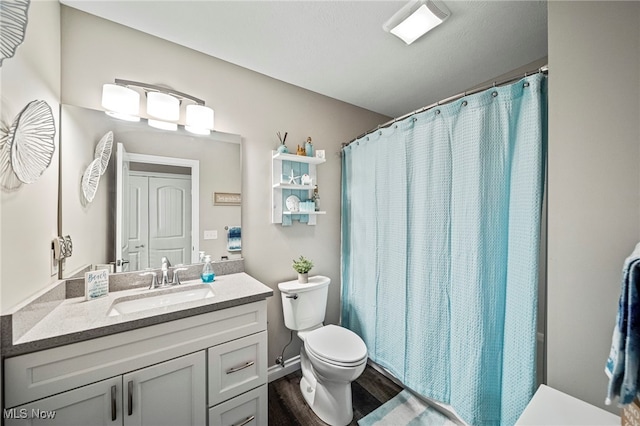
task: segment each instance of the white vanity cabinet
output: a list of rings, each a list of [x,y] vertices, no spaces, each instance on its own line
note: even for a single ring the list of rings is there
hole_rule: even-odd
[[[266,331],[220,345],[208,349],[209,407],[209,426],[267,425],[267,336]]]
[[[267,424],[267,363],[266,300],[255,302],[32,353],[5,359],[4,394],[8,414],[5,425],[100,425],[145,426],[229,425],[241,423],[257,425]],[[235,414],[242,414],[242,421],[222,422]],[[54,411],[54,419],[34,418],[39,412],[41,418]]]
[[[201,351],[129,373],[123,376],[123,414],[124,426],[149,426],[201,425],[206,423],[206,386],[205,351]]]
[[[206,410],[205,351],[195,353],[138,370],[127,374],[88,385],[21,406],[11,412],[13,417],[7,421],[7,426],[44,424],[64,426],[111,425],[136,426],[151,426],[200,425],[205,424]]]
[[[120,376],[88,385],[52,396],[38,401],[20,406],[5,412],[5,426],[37,425],[42,424],[54,426],[117,425],[122,425],[122,404],[117,399],[122,393],[122,380]]]

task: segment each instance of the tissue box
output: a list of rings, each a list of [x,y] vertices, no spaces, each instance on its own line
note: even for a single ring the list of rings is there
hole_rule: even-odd
[[[631,404],[624,406],[622,410],[621,421],[621,426],[640,426],[640,401],[636,398]]]

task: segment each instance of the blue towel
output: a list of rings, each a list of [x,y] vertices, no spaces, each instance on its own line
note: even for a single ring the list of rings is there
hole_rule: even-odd
[[[622,406],[631,403],[634,399],[638,391],[638,369],[640,361],[640,242],[631,255],[625,260],[622,273],[621,291],[610,353],[606,364],[605,371],[609,378],[609,383],[607,395],[605,402],[608,406],[618,397],[618,405]]]
[[[241,226],[230,226],[227,235],[228,239],[227,250],[231,252],[241,251]]]

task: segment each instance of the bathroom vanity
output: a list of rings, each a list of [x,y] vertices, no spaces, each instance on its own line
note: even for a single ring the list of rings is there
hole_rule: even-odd
[[[111,292],[107,298],[90,301],[79,298],[66,299],[18,339],[3,345],[5,425],[27,425],[39,418],[52,425],[230,425],[267,423],[267,343],[266,298],[274,294],[271,289],[243,272],[217,277],[211,288],[213,295],[185,302],[149,308],[141,304],[131,313],[113,313],[112,307],[119,303],[157,295],[145,288]],[[194,280],[177,287],[182,294],[203,285]]]

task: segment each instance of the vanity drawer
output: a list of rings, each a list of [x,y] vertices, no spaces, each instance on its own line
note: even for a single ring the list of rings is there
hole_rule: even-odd
[[[209,401],[209,406],[213,406],[259,386],[267,382],[267,331],[255,334],[222,344],[208,349]]]
[[[258,388],[254,389],[209,409],[209,426],[260,426],[268,424],[268,417],[267,400],[268,394],[267,389],[267,385],[264,384]]]

